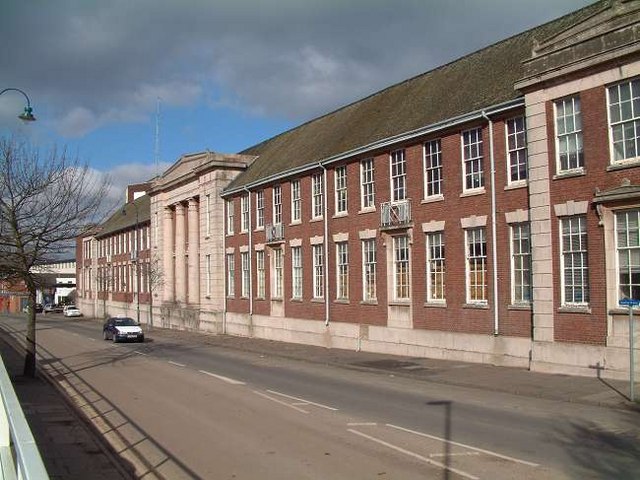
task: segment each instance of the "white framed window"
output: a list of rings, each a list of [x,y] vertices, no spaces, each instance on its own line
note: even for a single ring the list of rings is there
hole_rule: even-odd
[[[249,229],[249,194],[241,196],[241,232],[247,232]]]
[[[227,297],[235,297],[235,259],[234,254],[230,253],[231,254],[226,254],[227,262]]]
[[[273,270],[274,274],[273,277],[272,294],[272,298],[281,299],[283,298],[283,291],[284,275],[283,266],[283,252],[281,248],[273,249]]]
[[[362,284],[363,288],[363,301],[373,302],[377,300],[376,285],[376,246],[375,239],[366,239],[362,241],[362,270],[363,280]]]
[[[229,235],[233,235],[234,233],[234,204],[233,199],[231,199],[226,201],[227,219],[227,234]]]
[[[207,254],[205,257],[205,295],[210,297],[212,288],[212,282],[211,255]]]
[[[347,170],[346,166],[340,166],[335,169],[335,210],[336,214],[342,214],[347,212],[348,197],[347,192]]]
[[[443,170],[442,163],[441,140],[438,139],[424,143],[423,149],[424,181],[424,192],[425,198],[439,196],[443,194]]]
[[[584,169],[583,141],[580,99],[577,95],[554,102],[556,137],[556,148],[557,166],[558,172],[564,172]]]
[[[211,231],[211,199],[208,193],[205,197],[205,235],[210,237]],[[156,242],[157,240],[157,232],[155,235]],[[157,220],[157,213],[156,215],[156,222]]]
[[[529,223],[512,224],[510,228],[511,238],[511,268],[512,290],[512,304],[530,304],[532,300],[531,265],[531,246],[530,227]]]
[[[466,250],[466,269],[467,303],[487,303],[488,299],[487,276],[487,248],[485,228],[482,227],[465,230]]]
[[[303,291],[303,276],[302,253],[302,247],[298,246],[299,247],[292,247],[291,251],[292,255],[292,299],[302,299]]]
[[[515,183],[527,180],[528,172],[527,147],[526,138],[526,124],[524,116],[520,116],[506,120],[507,151],[509,183]]]
[[[609,119],[612,152],[611,157],[613,162],[635,159],[640,156],[640,79],[634,79],[608,87]]]
[[[561,219],[561,259],[562,285],[562,305],[576,305],[580,306],[588,304],[589,300],[588,265],[586,216],[580,215]]]
[[[426,298],[427,302],[443,302],[445,299],[445,273],[446,269],[445,258],[445,251],[444,232],[427,233],[426,240],[426,273],[427,285]]]
[[[390,153],[390,169],[391,191],[392,201],[399,201],[407,199],[406,182],[406,162],[404,149],[394,151]]]
[[[393,246],[394,254],[393,259],[394,281],[394,300],[399,301],[405,301],[410,299],[410,266],[409,261],[410,257],[409,246],[409,239],[407,235],[393,237]]]
[[[616,244],[617,254],[617,291],[619,296],[618,300],[626,298],[640,299],[640,209],[634,209],[616,212],[615,217]]]
[[[349,298],[349,267],[348,244],[347,242],[336,242],[336,298],[339,300],[345,300]]]
[[[264,250],[256,251],[256,297],[261,299],[265,298],[266,294],[265,283],[265,254]]]
[[[319,173],[312,176],[312,218],[319,218],[323,217],[324,203],[324,195],[323,174]]]
[[[360,165],[360,174],[361,182],[360,180],[361,202],[361,209],[375,208],[375,195],[374,172],[374,159],[372,158],[361,160]]]
[[[256,192],[256,229],[260,229],[264,228],[264,190],[260,190]]]
[[[313,298],[317,299],[324,298],[324,248],[322,244],[312,245],[313,265]]]
[[[272,193],[273,207],[273,224],[277,225],[282,223],[282,190],[280,185],[273,187]]]
[[[464,191],[470,190],[479,189],[484,187],[483,152],[482,128],[475,128],[462,132],[462,150],[464,181]]]
[[[250,260],[248,252],[241,252],[241,267],[242,271],[241,292],[241,296],[244,298],[248,298],[250,295]]]
[[[292,223],[301,221],[301,191],[300,180],[292,180],[291,183],[291,221]]]

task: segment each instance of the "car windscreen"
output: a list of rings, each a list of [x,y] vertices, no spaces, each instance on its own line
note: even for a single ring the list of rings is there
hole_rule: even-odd
[[[121,319],[116,319],[115,321],[115,325],[118,326],[137,326],[138,324],[136,321],[130,318],[123,318]]]

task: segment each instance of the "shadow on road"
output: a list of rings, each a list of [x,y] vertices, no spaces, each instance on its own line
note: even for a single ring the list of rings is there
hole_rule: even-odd
[[[143,478],[169,480],[180,478],[200,480],[199,476],[155,441],[141,428],[90,384],[80,376],[79,372],[99,366],[123,361],[135,355],[134,351],[115,349],[111,352],[100,351],[93,359],[91,355],[84,355],[88,358],[78,367],[71,368],[41,345],[37,344],[38,366],[66,395],[72,405],[81,412],[91,427],[134,472],[135,478]],[[5,324],[3,328],[20,346],[24,347],[22,332],[11,328]]]

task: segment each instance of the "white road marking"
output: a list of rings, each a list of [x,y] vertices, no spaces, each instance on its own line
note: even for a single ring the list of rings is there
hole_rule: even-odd
[[[529,466],[538,468],[539,464],[531,462],[500,454],[499,453],[483,449],[445,439],[425,433],[412,430],[390,424],[386,426],[409,433],[447,443],[476,451],[482,453]]]
[[[90,341],[95,342],[96,340],[97,339],[89,338]]]
[[[257,391],[254,390],[253,392],[258,395],[270,400],[274,402],[293,409],[299,412],[303,413],[308,414],[309,412],[290,404],[280,400],[276,398],[274,398],[261,392]]]
[[[148,356],[148,354],[140,351],[134,351],[134,353],[139,355]]]
[[[179,363],[172,361],[168,361],[168,363],[173,365],[176,366],[180,367],[184,367],[187,365]]]
[[[246,383],[241,381],[237,380],[210,372],[203,370],[199,370],[199,372],[223,381],[234,385],[246,385]]]
[[[334,411],[338,411],[338,409],[336,408],[306,400],[301,398],[292,396],[279,392],[271,390],[266,390],[270,393],[301,402],[303,402],[299,404],[306,405],[312,405],[329,410]]]
[[[377,426],[377,423],[375,422],[364,422],[360,423],[348,423],[347,426]]]
[[[446,466],[446,465],[405,449],[382,440],[352,429],[348,429],[348,431],[384,446],[427,463],[452,472],[469,479],[474,480],[478,480],[479,478],[463,471]]]

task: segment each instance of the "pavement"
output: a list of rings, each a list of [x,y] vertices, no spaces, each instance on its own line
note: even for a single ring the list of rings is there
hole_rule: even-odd
[[[161,329],[155,327],[145,335],[152,338],[165,338],[243,351],[319,364],[413,378],[421,381],[453,385],[563,402],[593,405],[609,408],[640,412],[640,404],[628,401],[629,382],[597,378],[595,370],[593,378],[531,372],[525,369],[431,359],[398,356],[286,343],[267,340]],[[57,385],[42,372],[34,379],[22,377],[23,357],[15,349],[15,344],[9,335],[0,328],[0,351],[38,445],[51,479],[93,479],[102,480],[134,478],[128,468],[85,418],[74,409],[71,402]],[[83,322],[98,322],[98,320],[84,319]]]

